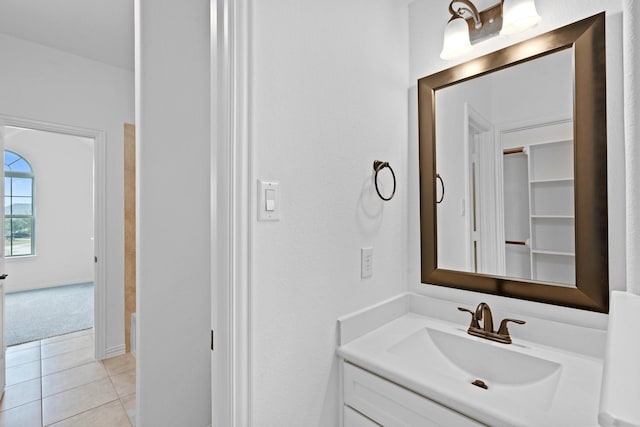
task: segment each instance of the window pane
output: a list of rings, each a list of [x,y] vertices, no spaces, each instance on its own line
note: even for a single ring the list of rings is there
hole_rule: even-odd
[[[32,197],[11,197],[11,205],[10,207],[12,215],[32,215]],[[6,207],[5,210],[6,213]]]
[[[28,255],[32,253],[32,218],[12,218],[12,255]]]
[[[13,172],[19,172],[29,177],[13,176],[5,176],[5,196],[4,200],[5,206],[5,256],[33,255],[33,226],[34,222],[33,215],[33,173],[28,162],[16,153],[5,151],[4,156],[6,174]]]
[[[9,151],[5,151],[4,154],[4,159],[5,167],[10,170],[10,165],[17,160],[21,158],[14,153]]]
[[[21,157],[21,159],[15,162],[10,165],[10,170],[16,172],[31,172],[31,168],[27,162],[23,159]]]
[[[24,172],[31,173],[32,171],[30,166],[26,160],[20,156],[15,153],[9,151],[5,151],[4,155],[5,167],[5,172]]]
[[[32,186],[33,180],[30,178],[18,178],[14,177],[12,180],[12,196],[32,196]]]
[[[10,256],[12,255],[11,248],[11,219],[5,218],[5,227],[4,225],[5,233],[4,232],[5,239],[5,256]]]

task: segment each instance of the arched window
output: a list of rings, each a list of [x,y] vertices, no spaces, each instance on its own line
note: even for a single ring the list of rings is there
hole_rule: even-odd
[[[5,150],[4,155],[5,181],[5,198],[4,202],[5,210],[5,257],[34,255],[34,175],[31,165],[21,156],[11,151]]]

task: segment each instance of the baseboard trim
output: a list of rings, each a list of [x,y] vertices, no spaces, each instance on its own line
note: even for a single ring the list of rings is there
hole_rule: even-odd
[[[124,354],[125,354],[125,345],[123,344],[121,345],[109,348],[106,349],[105,355],[105,359],[106,359]]]
[[[42,283],[35,285],[28,285],[24,287],[19,287],[19,289],[15,289],[15,284],[10,290],[6,290],[6,293],[12,293],[29,291],[36,290],[40,290],[57,287],[79,285],[89,283],[94,283],[94,278],[90,278],[87,280],[71,280],[62,282]],[[33,258],[33,256],[19,256],[21,257],[7,258],[5,259],[11,263],[16,258]]]

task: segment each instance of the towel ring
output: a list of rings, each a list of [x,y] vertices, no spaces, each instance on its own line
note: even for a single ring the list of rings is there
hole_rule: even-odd
[[[382,200],[387,201],[391,200],[394,196],[396,189],[396,179],[395,174],[388,162],[383,162],[376,159],[373,163],[373,168],[375,172],[374,183],[375,181],[375,188],[377,193]],[[378,186],[378,173],[385,168],[389,168],[393,178],[393,189],[391,195],[387,198],[382,195]]]
[[[445,191],[444,183],[442,177],[437,172],[436,177],[436,179],[440,180],[442,191],[440,199],[435,202],[438,204],[439,204],[443,201],[444,197]]]

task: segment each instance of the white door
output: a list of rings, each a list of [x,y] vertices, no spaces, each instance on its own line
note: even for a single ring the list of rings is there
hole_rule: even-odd
[[[4,278],[7,276],[4,273],[0,275],[0,353],[0,399],[3,395],[5,386],[5,374],[6,364],[5,355],[6,351],[4,331],[5,306],[4,289]],[[0,262],[1,267],[1,271],[4,271],[4,255],[2,254]],[[0,216],[2,217],[2,222],[4,222],[4,211]],[[4,247],[4,243],[1,245]],[[4,248],[1,251],[4,252]]]
[[[5,386],[5,375],[6,361],[5,357],[6,349],[4,328],[5,320],[5,292],[4,288],[6,275],[5,272],[5,251],[4,238],[0,242],[0,397],[3,395]],[[0,173],[3,178],[3,183],[0,187],[0,199],[2,208],[0,210],[0,219],[1,229],[4,230],[4,138],[5,128],[0,122],[0,153],[2,160],[0,163]],[[4,231],[2,235],[4,236]]]

